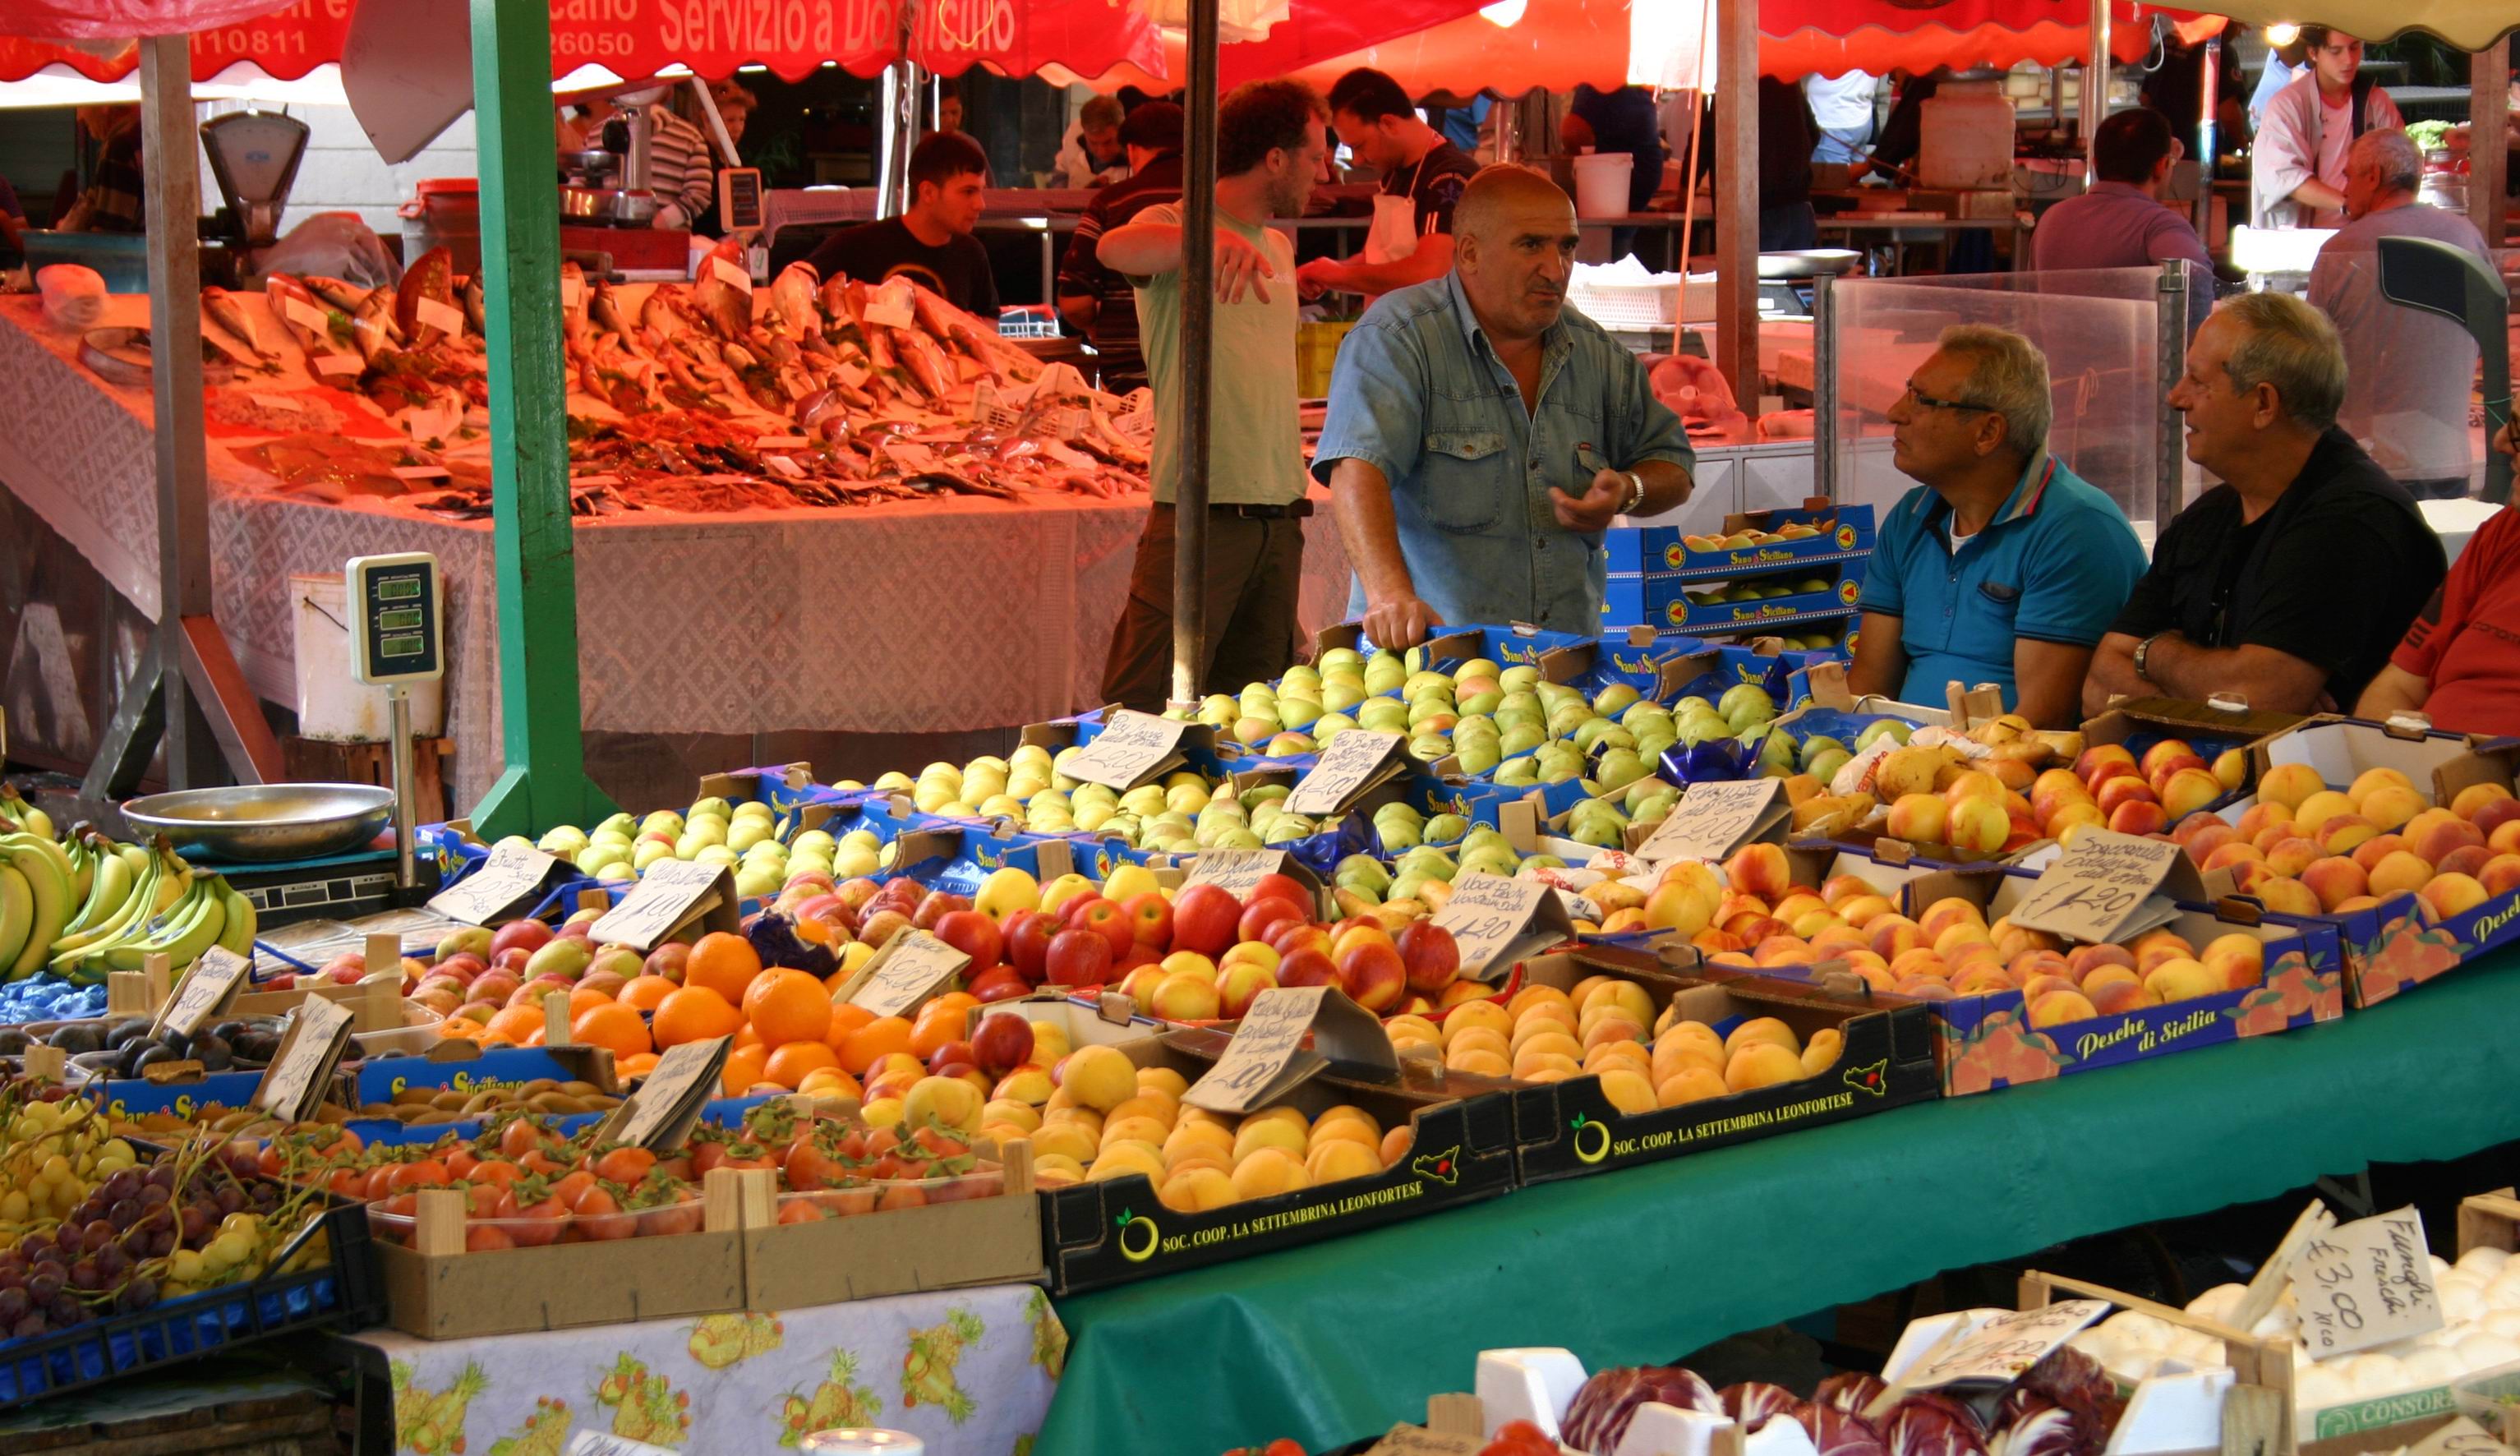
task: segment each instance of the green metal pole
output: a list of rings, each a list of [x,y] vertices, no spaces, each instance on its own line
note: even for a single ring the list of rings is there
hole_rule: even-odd
[[[485,837],[536,832],[560,824],[591,825],[615,807],[584,775],[559,282],[560,249],[549,0],[471,0],[493,468],[495,567],[500,627],[500,674],[505,770],[472,815]]]

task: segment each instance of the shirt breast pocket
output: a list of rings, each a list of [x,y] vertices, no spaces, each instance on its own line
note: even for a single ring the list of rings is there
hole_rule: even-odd
[[[1995,629],[1998,634],[2007,639],[2013,636],[2015,619],[2022,593],[2019,586],[1989,580],[1980,582],[1976,585],[1974,608]]]
[[[1422,509],[1429,523],[1439,528],[1467,534],[1494,529],[1504,518],[1507,478],[1512,474],[1508,443],[1501,432],[1466,430],[1430,432],[1424,437],[1421,457],[1423,479]]]

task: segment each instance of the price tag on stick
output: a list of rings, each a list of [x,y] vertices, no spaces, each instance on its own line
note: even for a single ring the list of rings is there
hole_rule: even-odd
[[[2307,1242],[2292,1261],[2291,1274],[2303,1343],[2313,1359],[2325,1359],[2437,1330],[2445,1324],[2434,1284],[2420,1216],[2412,1206],[2339,1226]]]
[[[621,943],[645,952],[671,937],[679,929],[698,921],[710,930],[737,931],[740,927],[732,876],[723,866],[661,858],[648,869],[627,895],[589,928],[589,938],[598,943]]]
[[[969,956],[924,931],[909,927],[894,933],[844,987],[839,998],[880,1017],[908,1015],[969,963]]]
[[[1351,728],[1334,736],[1323,750],[1315,767],[1304,775],[1291,790],[1283,805],[1289,812],[1322,816],[1345,811],[1365,793],[1402,771],[1395,753],[1404,741],[1402,735]]]
[[[1788,815],[1791,807],[1778,801],[1781,779],[1763,778],[1744,781],[1715,781],[1689,785],[1663,823],[1636,848],[1636,855],[1649,863],[1688,858],[1718,860]]]
[[[352,1034],[355,1014],[348,1008],[320,996],[308,996],[292,1015],[282,1044],[251,1097],[251,1106],[289,1121],[304,1120],[321,1105],[324,1090]]]
[[[1495,981],[1521,957],[1572,937],[1573,929],[1564,898],[1551,887],[1536,880],[1511,879],[1488,874],[1467,874],[1454,880],[1451,896],[1433,918],[1433,924],[1453,933],[1460,952],[1460,976],[1475,980]]]
[[[1264,877],[1283,870],[1286,855],[1282,849],[1248,849],[1205,850],[1196,854],[1181,887],[1185,889],[1197,885],[1213,885],[1233,894],[1238,900],[1246,898]]]
[[[2087,828],[2043,873],[2009,917],[2014,925],[2088,943],[2108,943],[2171,922],[2178,914],[2170,898],[2202,900],[2206,893],[2196,869],[2177,843]]]
[[[1119,708],[1095,740],[1077,752],[1065,771],[1072,778],[1125,791],[1178,761],[1178,746],[1187,725],[1184,721]]]
[[[603,1138],[662,1151],[682,1142],[704,1105],[715,1095],[734,1039],[729,1035],[702,1041],[685,1042],[668,1049],[617,1115],[607,1122]]]
[[[1359,1065],[1377,1076],[1396,1074],[1397,1063],[1377,1019],[1337,990],[1328,986],[1274,987],[1257,995],[1214,1067],[1188,1089],[1183,1100],[1211,1112],[1237,1115],[1281,1100],[1291,1089],[1334,1061]],[[1315,1045],[1303,1045],[1309,1033]]]
[[[2008,1385],[2108,1310],[2107,1302],[2096,1299],[2074,1299],[2017,1312],[2002,1312],[1978,1322],[1959,1325],[1900,1371],[1864,1414],[1876,1420],[1908,1392],[1962,1385],[2000,1387]]]
[[[186,975],[175,995],[161,1007],[152,1028],[153,1034],[172,1030],[189,1037],[232,1001],[252,968],[247,958],[215,945],[205,950]]]
[[[451,919],[476,926],[488,926],[495,920],[513,919],[528,896],[539,896],[562,862],[528,843],[511,841],[497,844],[481,867],[428,900],[428,908]]]

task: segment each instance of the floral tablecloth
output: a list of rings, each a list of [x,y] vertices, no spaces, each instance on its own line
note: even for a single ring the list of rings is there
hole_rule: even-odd
[[[1067,1338],[1044,1292],[1029,1286],[996,1286],[863,1300],[771,1314],[742,1313],[462,1341],[429,1342],[381,1330],[351,1338],[381,1355],[390,1376],[396,1456],[562,1456],[579,1432],[598,1432],[698,1456],[732,1456],[793,1449],[804,1433],[836,1427],[877,1425],[921,1436],[931,1456],[1028,1456],[1066,1356]]]

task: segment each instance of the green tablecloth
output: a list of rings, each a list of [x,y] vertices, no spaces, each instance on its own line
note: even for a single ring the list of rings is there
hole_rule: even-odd
[[[1598,1177],[1567,1181],[1315,1246],[1058,1301],[1074,1344],[1039,1447],[1044,1452],[1202,1456],[1286,1434],[1315,1451],[1421,1417],[1428,1393],[1467,1388],[1478,1349],[1522,1344],[1570,1346],[1596,1366],[1664,1359],[1723,1337],[1918,1281],[1944,1269],[2021,1254],[2071,1238],[2262,1198],[2372,1163],[2452,1158],[2520,1137],[2511,1054],[2520,1043],[2520,952],[2508,952],[2339,1022],[2041,1084],[1930,1104]]]

